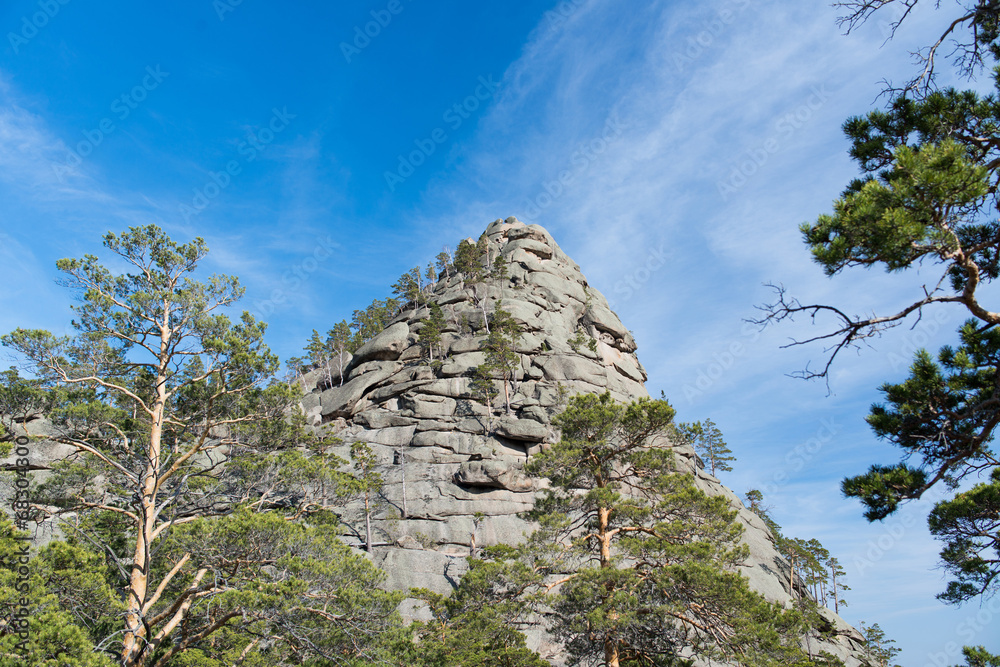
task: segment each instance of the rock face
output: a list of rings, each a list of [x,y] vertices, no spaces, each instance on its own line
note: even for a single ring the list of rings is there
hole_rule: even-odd
[[[500,543],[517,543],[532,527],[516,515],[532,507],[539,482],[523,475],[526,459],[559,438],[550,422],[572,394],[610,391],[615,400],[628,401],[647,396],[645,370],[637,358],[635,341],[599,292],[590,287],[577,265],[564,253],[545,229],[510,218],[493,222],[486,230],[490,258],[502,255],[509,264],[509,279],[468,285],[457,275],[443,276],[426,297],[441,306],[448,322],[441,340],[445,360],[432,367],[418,341],[429,311],[425,306],[406,309],[380,334],[357,351],[341,378],[320,386],[320,372],[311,375],[317,388],[302,401],[313,427],[327,429],[345,442],[340,453],[346,458],[350,442],[367,441],[379,458],[387,505],[380,510],[372,558],[386,571],[391,588],[422,587],[447,594],[465,571],[465,557],[475,548]],[[511,401],[513,414],[492,420],[471,387],[472,370],[483,361],[484,317],[498,298],[525,330],[518,348],[521,360]],[[706,493],[725,496],[739,513],[751,555],[742,569],[754,588],[773,601],[789,604],[801,591],[789,591],[787,562],[775,551],[773,537],[757,516],[744,509],[736,495],[702,470],[692,449],[677,447],[678,459]],[[851,667],[862,664],[859,633],[830,611],[827,618],[834,639],[820,642],[812,638],[812,651],[827,650]],[[547,659],[561,665],[559,648],[539,628],[528,640]],[[359,526],[357,508],[349,509],[344,518]],[[503,391],[494,404],[496,414],[503,413]],[[346,540],[361,546],[361,529]],[[420,606],[409,605],[407,614],[420,617]]]

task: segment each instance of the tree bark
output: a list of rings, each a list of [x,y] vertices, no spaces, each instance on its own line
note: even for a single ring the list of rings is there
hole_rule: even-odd
[[[140,523],[138,527],[131,572],[127,592],[127,603],[121,660],[124,667],[141,667],[146,661],[144,654],[146,629],[142,612],[148,590],[151,546],[156,519],[156,503],[164,412],[167,398],[166,386],[168,365],[170,359],[169,346],[171,335],[169,325],[170,307],[165,302],[163,321],[160,327],[160,345],[156,386],[156,398],[151,411],[151,423],[150,438],[147,451],[148,456],[140,491],[138,514]]]

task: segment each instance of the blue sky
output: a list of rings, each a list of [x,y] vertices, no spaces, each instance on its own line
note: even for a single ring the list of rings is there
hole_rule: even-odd
[[[845,37],[836,25],[836,11],[822,4],[759,0],[710,0],[698,3],[529,0],[517,3],[408,0],[339,3],[185,0],[168,4],[71,0],[9,0],[0,14],[0,282],[0,332],[20,326],[67,330],[70,296],[55,283],[55,259],[100,252],[99,235],[153,222],[178,240],[202,235],[212,249],[206,269],[239,275],[247,288],[246,305],[270,323],[269,343],[284,359],[298,353],[313,328],[323,331],[378,296],[407,268],[428,263],[439,250],[507,215],[546,226],[636,335],[651,395],[664,391],[685,421],[713,418],[738,456],[736,470],[721,479],[737,492],[763,487],[777,519],[790,535],[819,538],[845,564],[849,575],[848,621],[878,622],[903,650],[900,664],[916,666],[959,663],[954,645],[983,643],[1000,652],[1000,604],[948,608],[933,598],[945,585],[924,520],[929,505],[914,506],[882,524],[867,525],[857,504],[840,498],[839,481],[876,463],[897,460],[891,448],[873,438],[862,421],[881,381],[903,378],[912,349],[947,341],[963,315],[947,309],[911,330],[895,330],[859,354],[846,354],[835,367],[831,388],[786,377],[822,353],[818,348],[779,350],[791,336],[810,333],[805,323],[758,331],[744,324],[771,295],[762,283],[781,282],[802,301],[843,304],[856,313],[888,309],[914,295],[927,276],[860,272],[829,279],[810,261],[796,227],[824,212],[856,171],[839,128],[846,117],[871,109],[883,78],[900,81],[912,71],[907,51],[927,43],[944,18],[925,7],[888,44],[884,17]]]

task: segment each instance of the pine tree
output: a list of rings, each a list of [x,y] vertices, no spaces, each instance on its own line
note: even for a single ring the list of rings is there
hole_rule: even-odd
[[[327,334],[326,346],[332,353],[332,357],[340,379],[339,384],[343,386],[346,365],[351,355],[355,350],[354,337],[346,320],[340,320]]]
[[[419,305],[422,301],[422,290],[421,273],[419,267],[414,267],[402,275],[399,279],[392,287],[392,291],[395,298],[400,301],[404,307],[409,304]]]
[[[496,387],[494,377],[495,369],[492,364],[485,362],[475,368],[470,383],[470,389],[474,395],[480,398],[486,408],[487,422],[484,426],[484,435],[488,435],[492,431],[494,414],[493,413],[493,402],[500,392]]]
[[[834,612],[839,614],[839,606],[847,606],[847,601],[841,598],[841,591],[851,590],[843,581],[846,572],[840,564],[837,558],[831,556],[826,562],[826,565],[829,569],[831,586],[828,594],[830,599],[835,603]]]
[[[202,239],[176,244],[154,225],[104,236],[104,246],[135,271],[117,276],[91,255],[57,262],[68,286],[83,294],[74,317],[75,337],[57,337],[46,331],[18,329],[1,340],[25,357],[54,398],[51,439],[72,446],[76,454],[54,463],[47,479],[36,490],[37,507],[56,515],[74,515],[74,521],[61,523],[77,542],[99,551],[97,560],[74,556],[82,576],[67,581],[65,594],[77,618],[103,618],[91,628],[93,642],[123,667],[160,667],[207,652],[212,644],[233,648],[235,656],[215,656],[229,665],[241,654],[276,665],[287,665],[292,655],[318,657],[343,650],[348,643],[341,630],[324,619],[330,615],[359,630],[351,640],[371,647],[391,623],[401,595],[378,591],[382,576],[370,563],[337,546],[334,510],[357,485],[341,468],[346,462],[322,453],[329,443],[305,432],[303,416],[293,408],[298,393],[284,383],[271,381],[280,364],[263,343],[264,325],[245,312],[236,324],[220,311],[237,302],[243,291],[235,277],[214,276],[201,283],[191,276],[208,250]],[[108,613],[88,574],[105,561],[109,566],[102,575],[120,595],[121,609]]]
[[[351,456],[354,468],[357,472],[357,487],[363,499],[365,520],[365,549],[368,553],[372,553],[373,545],[372,520],[375,498],[384,486],[384,482],[377,470],[378,460],[368,443],[356,442],[351,447]]]
[[[401,305],[396,299],[388,298],[383,301],[376,299],[364,310],[354,310],[350,327],[354,332],[353,349],[357,349],[383,331],[398,311]]]
[[[424,320],[423,326],[420,332],[420,345],[427,353],[429,360],[434,361],[435,357],[435,350],[440,351],[440,346],[442,337],[442,333],[447,326],[442,309],[436,302],[429,303],[429,316],[427,320]]]
[[[749,589],[746,579],[730,569],[745,558],[745,547],[738,546],[741,529],[724,497],[709,497],[696,489],[691,476],[675,473],[669,438],[674,411],[667,402],[645,399],[626,405],[615,403],[608,394],[573,396],[566,410],[553,421],[562,431],[562,441],[533,457],[525,470],[549,478],[549,488],[527,516],[542,526],[522,547],[486,549],[490,562],[481,566],[498,600],[515,600],[551,609],[552,631],[564,640],[572,661],[598,661],[607,666],[679,664],[691,645],[699,656],[733,660],[743,664],[805,664],[807,658],[796,645],[802,617],[770,603]]]
[[[925,350],[918,351],[905,381],[883,383],[884,402],[873,407],[867,419],[876,435],[901,449],[898,463],[872,465],[867,472],[843,480],[844,495],[860,500],[869,521],[884,519],[905,503],[920,498],[934,486],[954,492],[964,480],[988,480],[938,503],[928,518],[934,535],[942,541],[941,561],[952,579],[938,598],[956,604],[1000,592],[1000,539],[995,526],[995,508],[1000,505],[1000,464],[990,446],[1000,419],[1000,406],[995,399],[1000,383],[1000,311],[989,304],[992,283],[1000,276],[1000,223],[995,219],[1000,201],[1000,160],[1000,107],[994,92],[938,87],[936,77],[942,43],[952,43],[959,75],[971,77],[1000,63],[1000,5],[990,0],[971,0],[943,18],[938,42],[913,50],[921,64],[907,85],[885,89],[885,106],[847,120],[843,128],[862,175],[849,183],[830,211],[799,227],[814,260],[832,277],[856,267],[912,275],[912,295],[887,312],[851,317],[852,306],[803,303],[787,297],[784,287],[776,287],[776,302],[765,306],[761,325],[801,316],[832,323],[828,330],[792,344],[823,341],[825,362],[799,373],[804,378],[827,378],[840,351],[865,346],[867,340],[893,327],[914,324],[943,304],[961,306],[970,318],[958,331],[958,345],[943,347],[937,355]],[[836,4],[847,13],[840,21],[850,29],[899,8],[892,32],[911,17],[911,0],[847,0]]]
[[[483,252],[481,247],[467,239],[461,241],[458,245],[454,260],[454,269],[459,273],[463,275],[463,279],[466,284],[471,284],[477,282],[483,276]]]
[[[446,278],[450,278],[452,268],[451,264],[452,260],[450,249],[446,246],[435,258],[435,265],[438,275]]]
[[[313,366],[321,369],[325,371],[328,384],[332,384],[332,371],[330,363],[330,356],[328,347],[326,343],[321,337],[317,330],[313,329],[312,334],[304,349],[308,353],[308,357]]]
[[[963,655],[965,659],[965,664],[953,667],[1000,667],[1000,655],[995,655],[988,652],[981,646],[972,647],[967,646],[963,648]]]
[[[861,621],[860,627],[864,640],[864,648],[869,657],[874,661],[876,667],[900,667],[896,665],[892,665],[894,658],[901,650],[891,645],[896,642],[888,638],[876,622],[870,626]]]
[[[710,418],[703,421],[690,424],[680,424],[679,430],[683,439],[694,448],[696,452],[703,460],[713,476],[717,476],[717,472],[731,472],[732,468],[727,462],[736,460],[725,442],[722,433]]]
[[[510,395],[516,392],[516,375],[521,363],[517,348],[522,336],[522,329],[510,313],[502,309],[502,303],[499,299],[495,304],[494,310],[490,319],[492,326],[481,347],[486,357],[485,370],[499,377],[503,385],[507,415],[511,414]]]

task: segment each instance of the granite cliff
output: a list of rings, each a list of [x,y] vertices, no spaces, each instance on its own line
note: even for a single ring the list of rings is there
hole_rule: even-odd
[[[351,442],[370,443],[386,483],[384,505],[376,511],[372,558],[387,574],[391,588],[425,587],[446,594],[464,572],[466,555],[486,545],[518,542],[532,527],[517,515],[533,505],[539,482],[522,474],[526,459],[559,438],[550,421],[572,394],[609,391],[616,400],[628,401],[649,395],[643,385],[648,375],[638,359],[633,336],[545,229],[509,218],[491,223],[486,230],[489,256],[503,255],[509,267],[507,279],[471,285],[459,274],[442,277],[425,296],[442,307],[447,321],[440,346],[445,361],[432,364],[420,344],[420,333],[430,315],[427,305],[410,304],[377,336],[355,352],[340,374],[319,368],[302,378],[307,392],[302,404],[311,425],[342,438],[345,459]],[[703,469],[690,447],[675,446],[676,459],[707,494],[724,496],[739,513],[750,555],[741,569],[753,588],[769,599],[789,606],[805,592],[789,585],[789,564],[775,551],[774,538],[759,517],[745,509],[736,495]],[[485,360],[481,349],[485,315],[499,299],[525,332],[516,349],[521,361],[512,389],[510,414],[506,413],[503,394],[493,404],[493,419],[472,386],[473,370]],[[809,638],[813,652],[828,651],[852,666],[863,664],[860,633],[823,607],[828,633]],[[539,627],[529,634],[529,641],[545,658],[559,664],[560,650]],[[358,506],[349,507],[344,518],[354,527],[363,523]],[[365,542],[362,529],[345,539],[360,547]],[[420,605],[410,605],[404,612],[419,618]]]

